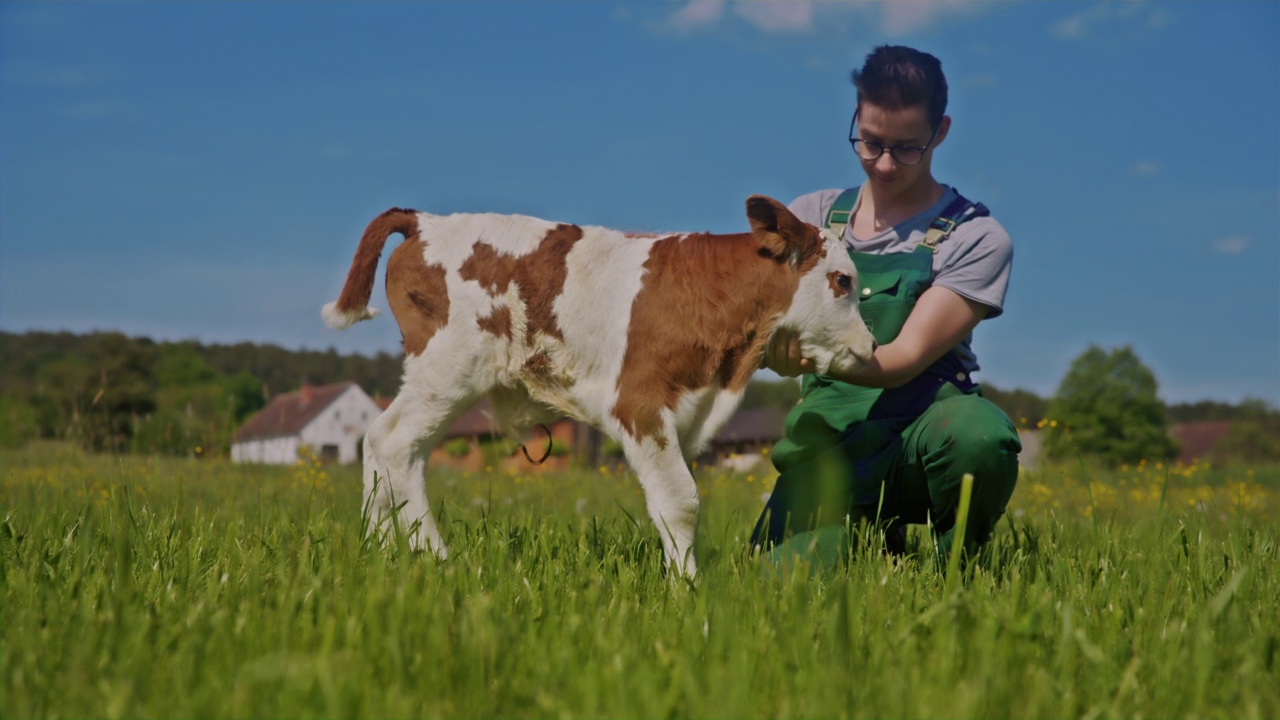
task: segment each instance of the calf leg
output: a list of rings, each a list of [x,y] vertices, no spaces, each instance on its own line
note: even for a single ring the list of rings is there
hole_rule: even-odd
[[[409,534],[410,547],[415,550],[430,549],[442,558],[447,556],[447,548],[431,515],[425,485],[426,458],[448,430],[459,411],[456,407],[432,407],[414,394],[403,391],[372,425],[365,438],[364,479],[364,498],[370,533],[377,533],[385,543],[392,538],[393,522]]]
[[[650,437],[639,441],[627,438],[623,443],[625,453],[644,490],[648,511],[661,536],[667,569],[690,578],[696,576],[697,568],[693,545],[699,517],[699,499],[696,485],[689,469],[684,460],[674,433],[670,433],[664,444]]]

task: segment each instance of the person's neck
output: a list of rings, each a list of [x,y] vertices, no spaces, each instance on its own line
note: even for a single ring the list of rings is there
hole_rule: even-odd
[[[864,197],[859,211],[869,210],[874,227],[878,231],[898,224],[926,210],[939,201],[945,191],[945,186],[930,177],[905,191],[891,195],[877,192],[875,186],[867,185],[868,194]]]

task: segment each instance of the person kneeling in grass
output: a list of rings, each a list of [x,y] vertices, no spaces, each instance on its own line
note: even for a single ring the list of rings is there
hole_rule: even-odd
[[[751,537],[751,545],[775,559],[808,555],[825,564],[834,561],[845,546],[846,528],[866,523],[884,530],[889,551],[904,551],[906,524],[931,523],[941,558],[950,553],[964,474],[974,477],[963,548],[970,553],[986,542],[1006,507],[1017,480],[1020,443],[1015,427],[1003,411],[983,397],[972,374],[980,368],[970,340],[978,322],[1001,315],[1012,264],[1011,238],[983,205],[966,200],[957,190],[934,179],[930,164],[952,126],[946,113],[947,85],[940,63],[934,56],[906,47],[881,46],[868,55],[862,68],[852,73],[858,99],[848,138],[868,180],[859,187],[818,191],[798,197],[789,207],[800,219],[839,234],[856,263],[861,311],[879,346],[866,369],[847,375],[814,375],[793,334],[777,332],[766,352],[763,365],[788,378],[803,375],[801,402],[786,416],[785,435],[771,456],[780,476]]]

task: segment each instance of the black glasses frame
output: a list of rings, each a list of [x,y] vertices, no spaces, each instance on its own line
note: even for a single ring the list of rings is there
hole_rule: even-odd
[[[941,124],[935,127],[929,139],[924,146],[909,146],[905,145],[887,146],[879,142],[866,140],[855,136],[854,132],[858,119],[856,111],[851,121],[849,133],[849,141],[854,152],[862,161],[873,162],[879,159],[885,152],[889,153],[894,161],[902,165],[911,166],[919,164],[935,139]],[[867,158],[859,150],[859,143],[870,148],[878,148],[879,152],[873,158]],[[919,158],[912,162],[908,162],[899,156],[898,151],[911,151],[919,153]]]

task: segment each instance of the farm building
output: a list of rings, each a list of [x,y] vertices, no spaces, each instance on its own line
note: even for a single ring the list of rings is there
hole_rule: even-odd
[[[304,385],[300,390],[275,396],[262,410],[250,418],[236,433],[231,450],[232,461],[274,464],[288,464],[296,462],[303,447],[308,447],[324,462],[350,463],[360,459],[360,446],[367,427],[383,410],[354,381],[328,385],[318,386]]]
[[[497,465],[514,471],[531,472],[565,469],[570,465],[572,453],[581,455],[589,446],[586,436],[599,433],[586,425],[567,418],[561,418],[548,424],[545,431],[540,427],[530,428],[523,440],[530,457],[543,462],[531,464],[518,449],[519,443],[501,437],[492,415],[492,411],[488,398],[482,398],[459,416],[441,442],[433,451],[428,461],[428,466],[447,466],[478,472]],[[548,432],[555,445],[555,451],[548,454]],[[485,445],[496,444],[496,448],[486,453]]]
[[[518,449],[518,442],[503,441],[494,422],[488,399],[482,399],[459,417],[428,460],[428,466],[449,466],[477,472],[498,465],[508,470],[527,472],[564,469],[575,461],[592,468],[603,462],[621,462],[621,457],[604,457],[606,441],[601,432],[586,424],[563,418],[548,424],[545,431],[537,427],[529,429],[523,439],[530,456],[538,460],[547,452],[548,431],[557,449],[543,462],[534,466]],[[699,463],[741,470],[750,469],[767,460],[768,449],[780,438],[785,410],[763,408],[759,409],[740,409],[714,437],[701,457]],[[482,446],[497,442],[504,456],[496,462],[486,458]]]
[[[714,436],[703,454],[702,463],[744,472],[768,462],[767,457],[772,445],[781,438],[787,411],[777,408],[740,408]]]
[[[1214,459],[1216,446],[1231,432],[1231,422],[1224,420],[1189,422],[1175,425],[1171,430],[1171,434],[1181,447],[1178,461],[1185,465],[1190,465],[1200,460]]]

